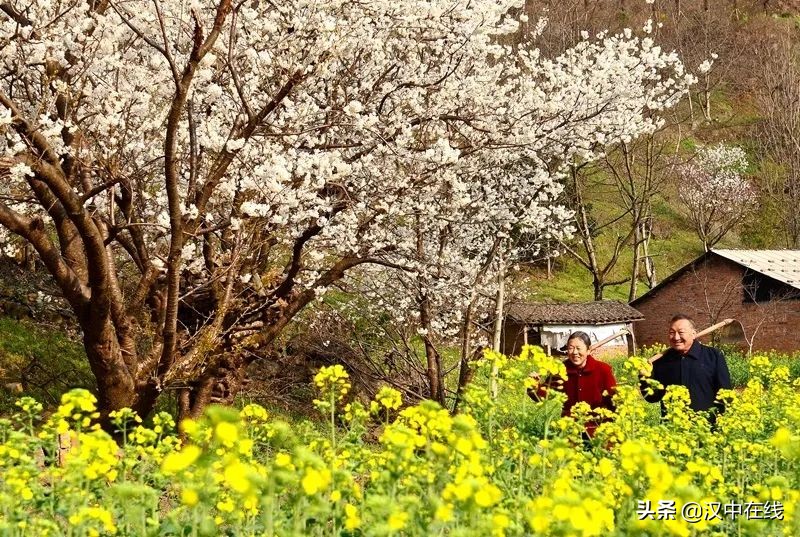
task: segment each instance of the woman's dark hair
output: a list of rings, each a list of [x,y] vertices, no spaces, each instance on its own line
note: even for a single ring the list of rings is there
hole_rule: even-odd
[[[586,345],[587,349],[591,346],[591,341],[590,337],[586,332],[580,331],[576,331],[571,334],[568,338],[567,342],[573,339],[580,339]]]

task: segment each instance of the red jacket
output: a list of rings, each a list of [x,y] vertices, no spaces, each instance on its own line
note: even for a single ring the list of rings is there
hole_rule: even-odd
[[[612,399],[616,385],[616,381],[611,368],[608,364],[597,360],[590,355],[582,369],[578,368],[570,360],[565,361],[567,373],[567,379],[560,385],[555,383],[553,379],[544,382],[535,392],[536,397],[541,398],[545,397],[548,388],[558,389],[566,394],[567,398],[562,411],[562,416],[569,416],[572,408],[578,401],[584,401],[592,408],[606,408],[610,410],[614,410]],[[587,432],[592,436],[598,423],[586,423]],[[531,389],[530,396],[534,397]]]

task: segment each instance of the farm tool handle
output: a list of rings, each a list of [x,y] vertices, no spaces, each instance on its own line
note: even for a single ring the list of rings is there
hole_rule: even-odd
[[[730,324],[735,321],[735,319],[729,318],[708,327],[697,333],[695,337],[698,338],[708,334]],[[652,364],[663,356],[663,352],[655,355],[650,358],[649,361]]]
[[[620,331],[608,336],[605,338],[592,344],[589,348],[589,352],[591,352],[598,348],[619,337],[626,335],[630,333],[626,328]]]

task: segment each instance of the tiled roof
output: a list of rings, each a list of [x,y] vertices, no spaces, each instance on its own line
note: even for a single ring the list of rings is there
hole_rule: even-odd
[[[800,250],[737,250],[713,249],[712,252],[741,265],[753,271],[758,272],[800,290]]]
[[[507,314],[509,319],[530,324],[605,324],[617,322],[627,322],[645,319],[641,313],[627,304],[611,300],[576,303],[515,303],[510,305]]]
[[[794,288],[800,289],[800,250],[738,250],[712,249],[671,274],[654,287],[632,301],[631,305],[636,305],[641,301],[647,299],[664,287],[668,285],[678,278],[688,270],[712,256],[719,256],[752,271],[760,273]]]

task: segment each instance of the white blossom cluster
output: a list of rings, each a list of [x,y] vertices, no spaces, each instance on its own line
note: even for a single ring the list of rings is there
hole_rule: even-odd
[[[519,21],[507,15],[521,0],[456,1],[452,0],[290,0],[285,2],[159,1],[134,0],[101,4],[76,0],[11,0],[8,4],[15,15],[0,18],[0,94],[0,131],[5,137],[4,157],[14,162],[0,189],[7,209],[48,220],[48,207],[35,193],[43,149],[32,147],[17,123],[24,120],[43,139],[77,197],[102,183],[126,179],[133,209],[124,214],[117,206],[121,190],[104,190],[85,199],[84,210],[109,225],[124,225],[120,238],[137,229],[146,245],[137,267],[163,269],[175,222],[171,222],[165,178],[170,117],[181,80],[188,80],[185,102],[179,105],[174,143],[180,197],[184,268],[202,281],[210,281],[239,254],[254,259],[236,285],[249,286],[254,273],[282,282],[287,255],[267,255],[265,246],[299,246],[300,271],[293,278],[306,287],[323,286],[319,277],[341,258],[367,259],[395,267],[400,309],[425,296],[436,297],[436,311],[448,312],[434,329],[449,331],[478,283],[491,287],[492,271],[480,277],[495,238],[530,232],[543,238],[568,233],[568,213],[553,202],[560,192],[558,178],[565,164],[595,158],[610,144],[630,140],[659,126],[658,112],[674,105],[693,81],[675,53],[664,51],[648,36],[599,34],[554,58],[543,58],[531,44],[506,45],[496,37],[516,31]],[[194,45],[219,31],[212,47],[201,51]],[[110,240],[114,255],[125,260],[125,244]]]

